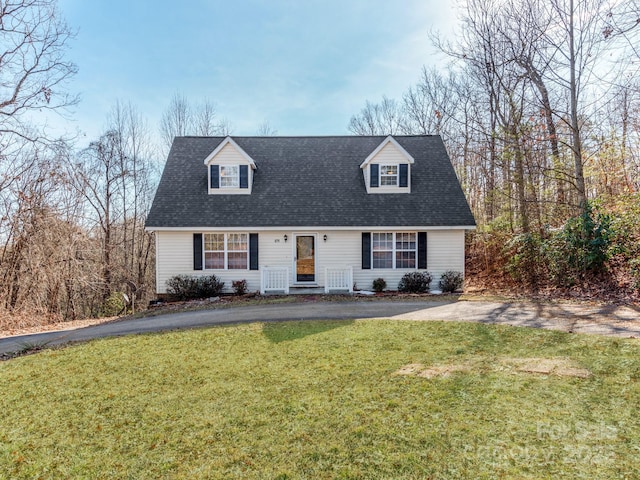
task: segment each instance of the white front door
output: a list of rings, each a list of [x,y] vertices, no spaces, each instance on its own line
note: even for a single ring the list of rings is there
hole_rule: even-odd
[[[295,236],[295,283],[316,283],[316,278],[315,244],[316,236],[313,234],[301,234]]]

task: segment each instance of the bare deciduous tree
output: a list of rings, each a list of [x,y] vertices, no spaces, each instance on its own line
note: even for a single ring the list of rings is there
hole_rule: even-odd
[[[163,142],[167,152],[173,142],[174,137],[187,135],[194,132],[192,110],[186,98],[176,92],[172,98],[167,108],[162,116],[160,126],[160,131]]]
[[[195,134],[199,136],[212,136],[220,133],[220,126],[217,122],[216,109],[214,104],[210,100],[206,100],[195,109],[194,117],[193,121]]]
[[[162,116],[160,126],[160,133],[163,141],[165,157],[173,141],[174,137],[190,135],[203,136],[227,135],[231,134],[232,128],[230,122],[226,118],[218,119],[215,105],[211,100],[206,100],[201,103],[194,106],[181,94],[176,93],[172,98],[167,108]]]
[[[100,292],[103,303],[114,291],[127,292],[129,298],[143,298],[152,291],[152,280],[149,276],[151,262],[153,258],[153,239],[151,234],[144,231],[144,223],[154,190],[154,169],[151,155],[152,151],[147,130],[143,120],[132,105],[117,103],[112,111],[109,128],[101,137],[82,152],[70,175],[77,192],[84,197],[87,207],[84,226],[100,243],[101,261],[101,275]]]
[[[361,110],[360,114],[352,116],[348,127],[351,132],[357,135],[391,135],[400,133],[403,122],[403,112],[400,104],[394,100],[383,96],[382,101],[378,104],[374,104],[367,101],[365,107]]]
[[[265,119],[258,127],[256,134],[259,136],[274,136],[278,134],[277,130],[266,120]]]
[[[65,90],[65,84],[77,71],[77,67],[65,57],[69,40],[73,37],[73,33],[59,14],[56,0],[19,0],[0,2],[0,135],[13,134],[32,141],[44,139],[42,131],[31,128],[25,114],[38,109],[57,110],[77,103],[77,97],[69,94]]]

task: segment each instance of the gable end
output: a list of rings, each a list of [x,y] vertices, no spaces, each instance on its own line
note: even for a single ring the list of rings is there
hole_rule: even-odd
[[[389,136],[359,165],[363,172],[367,193],[410,193],[411,189],[411,167],[415,160],[393,137]]]
[[[204,159],[204,164],[209,170],[209,175],[208,194],[250,194],[252,189],[253,179],[253,172],[256,168],[255,162],[231,137],[227,137]]]

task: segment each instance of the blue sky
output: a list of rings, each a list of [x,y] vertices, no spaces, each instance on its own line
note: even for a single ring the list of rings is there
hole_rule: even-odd
[[[105,125],[107,115],[116,101],[132,102],[147,120],[150,129],[156,133],[162,114],[174,93],[178,92],[195,104],[207,98],[215,103],[220,116],[228,119],[235,135],[253,135],[265,120],[281,135],[315,135],[346,134],[350,117],[361,109],[367,100],[378,101],[384,95],[397,98],[418,79],[422,66],[440,62],[427,37],[430,29],[450,31],[456,15],[449,0],[298,0],[237,0],[233,1],[195,0],[174,1],[59,0],[59,7],[70,26],[79,31],[68,55],[80,68],[68,89],[82,97],[67,128],[81,130],[89,141],[97,137]]]

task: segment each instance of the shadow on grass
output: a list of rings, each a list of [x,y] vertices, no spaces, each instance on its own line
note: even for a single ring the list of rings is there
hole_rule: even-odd
[[[345,327],[353,324],[355,320],[326,320],[310,321],[306,320],[304,321],[289,321],[273,323],[267,323],[263,324],[262,329],[264,335],[270,342],[277,343],[296,340],[335,329]]]

